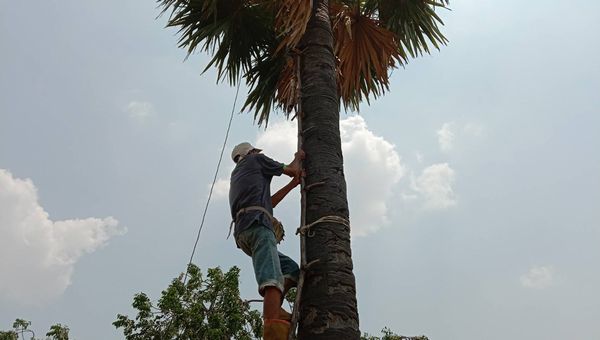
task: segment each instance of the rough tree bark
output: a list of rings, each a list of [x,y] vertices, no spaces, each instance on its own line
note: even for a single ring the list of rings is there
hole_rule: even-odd
[[[335,57],[333,51],[333,38],[327,0],[313,0],[313,14],[300,45],[302,52],[301,64],[302,100],[306,179],[306,185],[323,181],[324,185],[314,186],[307,193],[306,223],[310,223],[323,216],[334,215],[348,218],[349,215],[343,166],[339,125],[339,100],[336,82]],[[359,339],[360,335],[356,296],[356,290],[351,253],[349,228],[336,223],[323,223],[313,227],[314,236],[307,237],[306,244],[307,262],[319,259],[307,272],[301,299],[298,335],[298,339]]]

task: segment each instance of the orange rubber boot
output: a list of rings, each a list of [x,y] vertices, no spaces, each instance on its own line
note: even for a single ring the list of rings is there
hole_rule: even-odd
[[[292,314],[287,312],[285,309],[281,308],[280,307],[279,318],[279,319],[287,321],[291,321],[292,318]]]
[[[290,324],[288,321],[277,319],[264,319],[263,340],[287,340],[290,329]]]

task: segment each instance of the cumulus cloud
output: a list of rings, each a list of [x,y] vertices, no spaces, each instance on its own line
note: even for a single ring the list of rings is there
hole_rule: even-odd
[[[454,130],[455,128],[454,123],[444,123],[442,127],[437,131],[438,141],[440,148],[443,152],[447,152],[452,150],[455,138],[455,134]]]
[[[151,102],[139,101],[132,101],[127,105],[126,110],[132,118],[139,121],[145,121],[150,116],[154,113],[154,107]]]
[[[481,123],[470,122],[463,124],[458,124],[454,122],[448,122],[443,124],[441,128],[436,131],[438,139],[438,143],[441,151],[446,153],[455,149],[457,143],[464,142],[464,137],[479,138],[484,135],[484,127]]]
[[[297,126],[296,121],[282,121],[270,125],[269,128],[262,132],[258,135],[255,143],[253,143],[256,147],[264,149],[270,157],[279,161],[288,162],[292,160],[294,154],[297,149]]]
[[[401,164],[401,160],[393,144],[369,130],[365,120],[360,116],[352,116],[340,121],[342,145],[344,156],[346,177],[348,184],[348,194],[353,227],[353,234],[359,236],[365,235],[376,231],[388,222],[389,202],[395,186],[405,174],[405,167]]]
[[[8,170],[0,169],[0,250],[0,272],[3,276],[0,280],[0,298],[25,303],[40,303],[61,295],[70,284],[75,264],[83,254],[92,252],[105,245],[110,238],[125,232],[124,228],[119,227],[117,220],[111,217],[99,218],[73,219],[60,221],[51,221],[47,212],[40,206],[36,188],[31,180],[15,178]]]
[[[423,199],[425,208],[431,210],[436,210],[445,209],[450,207],[456,205],[457,201],[453,189],[453,184],[455,180],[455,171],[446,163],[440,163],[431,165],[425,168],[419,176],[413,179],[412,184],[413,190]]]
[[[535,266],[530,268],[528,272],[522,275],[520,278],[521,285],[526,288],[535,289],[541,289],[546,288],[552,286],[554,282],[555,270],[553,266]]]

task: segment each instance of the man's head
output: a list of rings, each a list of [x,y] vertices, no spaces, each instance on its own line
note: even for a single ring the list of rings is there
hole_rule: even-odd
[[[232,152],[231,156],[233,161],[236,163],[243,158],[243,157],[252,152],[259,152],[263,150],[259,149],[258,149],[253,146],[249,143],[248,142],[244,142],[235,146]]]

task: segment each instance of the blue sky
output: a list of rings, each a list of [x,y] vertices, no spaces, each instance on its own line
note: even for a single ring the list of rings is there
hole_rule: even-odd
[[[353,233],[352,241],[361,329],[375,334],[385,326],[405,335],[425,334],[432,339],[594,339],[600,337],[600,298],[596,287],[600,286],[600,176],[599,133],[600,45],[597,41],[599,4],[591,1],[485,1],[457,0],[451,3],[452,11],[443,13],[449,46],[393,71],[390,92],[357,114],[342,115],[341,122]],[[73,338],[94,340],[123,338],[111,325],[117,313],[129,313],[133,294],[143,291],[155,298],[183,270],[190,255],[236,90],[216,83],[214,71],[200,74],[208,58],[196,54],[184,62],[185,52],[176,47],[176,32],[165,28],[153,1],[0,1],[0,232],[0,329],[8,329],[16,317],[29,319],[40,334],[55,322],[69,324]],[[227,176],[233,164],[225,159],[194,262],[203,268],[241,266],[242,296],[256,299],[256,288],[249,259],[228,240]],[[250,114],[235,115],[227,152],[239,141],[251,141],[279,160],[290,161],[295,143],[294,125],[277,117],[266,131],[254,125]],[[289,229],[298,225],[298,197],[295,192],[276,211]],[[298,240],[289,236],[282,250],[298,259]]]

